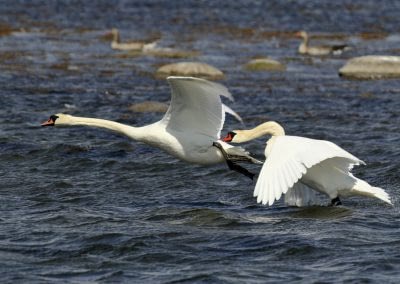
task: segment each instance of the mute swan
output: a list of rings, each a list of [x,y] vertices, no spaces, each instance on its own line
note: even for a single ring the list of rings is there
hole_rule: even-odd
[[[113,39],[111,43],[111,48],[113,49],[127,51],[140,51],[149,50],[155,47],[157,42],[147,43],[137,41],[133,42],[127,42],[121,43],[120,41],[120,37],[118,29],[114,28],[110,31],[113,37]]]
[[[374,197],[391,204],[390,197],[383,189],[371,186],[366,182],[353,176],[350,172],[354,165],[365,164],[364,162],[331,142],[327,141],[294,136],[285,136],[285,132],[282,126],[270,120],[250,130],[235,130],[230,132],[222,140],[226,142],[241,143],[249,141],[265,135],[273,136],[267,141],[265,152],[267,159],[262,168],[254,191],[254,195],[259,203],[272,205],[274,201],[280,199],[282,194],[290,193],[292,198],[309,198],[309,188],[328,195],[331,200],[332,205],[341,205],[339,197],[358,196]]]
[[[301,54],[306,54],[316,56],[322,56],[332,54],[341,54],[344,50],[349,49],[349,46],[345,45],[320,46],[309,46],[309,38],[307,32],[303,31],[298,31],[295,35],[303,39],[303,42],[299,45],[298,52]]]
[[[171,100],[169,108],[161,120],[150,125],[139,127],[128,126],[117,122],[101,119],[82,117],[77,117],[66,114],[54,114],[41,126],[85,126],[105,128],[127,136],[132,139],[160,148],[178,159],[191,163],[206,165],[227,162],[230,169],[235,170],[251,178],[253,174],[233,162],[242,161],[257,163],[262,163],[252,157],[240,147],[234,147],[220,140],[220,133],[223,126],[226,112],[236,114],[221,102],[220,96],[224,96],[232,100],[233,98],[226,87],[217,83],[193,77],[167,77],[171,90]]]

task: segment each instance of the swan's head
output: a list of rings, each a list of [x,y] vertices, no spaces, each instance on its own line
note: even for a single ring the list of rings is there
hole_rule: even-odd
[[[220,139],[225,142],[232,142],[232,141],[236,135],[236,133],[232,131],[231,131],[229,132],[228,132],[226,136],[224,138]]]
[[[263,123],[252,129],[246,130],[235,130],[228,132],[227,136],[221,139],[222,141],[227,142],[238,143],[242,143],[247,142],[265,135],[278,136],[282,136],[286,134],[282,126],[278,123],[274,121],[268,121]]]
[[[226,136],[224,138],[220,139],[225,142],[237,143],[241,143],[246,142],[248,141],[247,137],[244,134],[242,130],[234,130],[229,132],[228,132]]]
[[[41,126],[54,126],[70,124],[71,116],[71,115],[64,114],[58,113],[60,114],[55,114],[50,116],[48,120],[42,123]]]
[[[115,28],[112,28],[110,34],[111,32],[112,38],[113,36],[113,41],[117,41],[117,43],[120,39],[119,38],[119,30]]]
[[[306,31],[299,31],[295,33],[295,36],[298,37],[305,39],[308,38],[308,35]]]

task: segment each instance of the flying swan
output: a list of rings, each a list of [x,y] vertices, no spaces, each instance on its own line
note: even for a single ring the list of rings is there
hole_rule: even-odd
[[[253,179],[253,174],[235,163],[239,161],[255,163],[263,163],[251,157],[243,148],[232,146],[220,140],[220,135],[225,119],[225,112],[235,114],[230,108],[222,104],[220,96],[224,96],[232,100],[234,99],[226,87],[220,84],[202,79],[191,77],[178,77],[172,76],[167,78],[171,88],[171,100],[169,108],[161,120],[152,124],[140,127],[129,126],[109,120],[74,116],[60,113],[51,116],[42,126],[88,126],[108,129],[126,136],[132,139],[160,148],[178,159],[191,163],[205,165],[209,165],[226,162],[231,170],[235,170]]]
[[[241,143],[249,141],[265,135],[271,135],[265,150],[266,161],[262,167],[255,187],[254,194],[258,203],[272,205],[275,200],[279,200],[284,193],[290,196],[284,200],[291,205],[303,206],[314,198],[311,189],[329,196],[332,205],[341,205],[340,197],[359,196],[372,197],[380,199],[388,204],[392,204],[389,195],[381,188],[371,186],[366,182],[353,176],[350,172],[354,165],[366,164],[364,162],[331,142],[327,141],[294,136],[285,136],[285,132],[282,126],[275,122],[269,121],[249,130],[235,130],[230,132],[222,140],[226,142]]]

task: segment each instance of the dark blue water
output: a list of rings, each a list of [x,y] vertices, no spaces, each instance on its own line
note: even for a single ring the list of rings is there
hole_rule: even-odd
[[[0,279],[2,283],[265,283],[288,282],[311,283],[398,283],[400,279],[400,214],[399,210],[400,122],[400,80],[363,81],[343,80],[336,72],[350,57],[368,54],[400,55],[400,1],[333,1],[92,1],[0,1]],[[288,208],[281,201],[270,208],[258,205],[252,195],[254,183],[222,166],[204,167],[183,163],[154,148],[102,130],[82,128],[40,128],[39,124],[54,113],[65,112],[76,115],[105,118],[133,125],[144,125],[162,118],[161,113],[134,113],[128,109],[131,104],[151,100],[169,102],[169,87],[165,81],[152,76],[159,65],[177,61],[173,58],[128,55],[112,50],[104,36],[111,27],[118,27],[124,39],[144,39],[158,37],[160,46],[199,51],[200,55],[189,60],[203,61],[221,69],[226,75],[222,83],[229,87],[237,101],[229,105],[242,115],[248,128],[270,119],[281,121],[288,133],[333,141],[367,162],[367,166],[355,168],[356,175],[377,186],[385,188],[392,198],[395,207],[390,207],[377,200],[357,198],[345,199],[341,207]],[[303,57],[297,54],[298,41],[291,33],[300,29],[308,30],[324,42],[346,42],[353,45],[353,50],[338,57],[318,58]],[[250,73],[241,67],[254,56],[269,56],[286,64],[288,71],[280,73]],[[245,146],[262,158],[265,141],[259,140]],[[226,131],[241,126],[229,116],[226,122]]]

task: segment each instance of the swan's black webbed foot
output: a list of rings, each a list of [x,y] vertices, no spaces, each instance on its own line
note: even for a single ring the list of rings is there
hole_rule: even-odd
[[[248,177],[253,180],[255,174],[252,173],[243,167],[231,161],[235,159],[232,155],[227,154],[225,150],[223,148],[220,143],[216,142],[213,142],[213,146],[217,147],[220,150],[224,157],[230,170],[232,170],[242,174]]]
[[[243,167],[239,165],[234,163],[231,161],[228,160],[226,161],[229,168],[231,170],[235,171],[244,175],[252,180],[253,180],[254,176],[256,175],[252,173]]]
[[[331,206],[337,206],[342,205],[342,203],[340,199],[338,198],[340,197],[337,197],[331,200]]]

